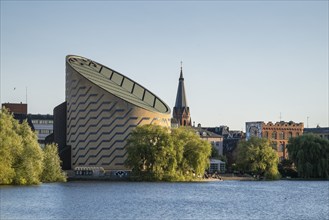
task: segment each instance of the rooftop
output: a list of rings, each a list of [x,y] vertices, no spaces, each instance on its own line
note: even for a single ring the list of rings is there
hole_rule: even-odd
[[[67,63],[75,70],[88,80],[93,83],[110,93],[130,103],[150,111],[163,113],[170,114],[171,111],[168,105],[166,104],[159,98],[151,92],[139,84],[127,77],[118,72],[111,69],[103,65],[89,59],[83,57],[72,55],[68,55],[66,58]]]

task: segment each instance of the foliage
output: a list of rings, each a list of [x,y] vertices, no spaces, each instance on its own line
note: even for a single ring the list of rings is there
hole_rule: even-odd
[[[214,158],[219,159],[220,155],[219,155],[218,151],[215,146],[211,146],[211,158]]]
[[[259,177],[264,177],[267,179],[275,179],[279,178],[278,165],[278,157],[276,151],[272,149],[270,141],[267,139],[253,137],[247,141],[240,141],[238,145],[237,152],[237,164],[240,169],[244,172],[248,172],[258,176]]]
[[[209,158],[211,154],[211,146],[209,142],[200,139],[200,137],[195,133],[193,129],[185,127],[181,127],[172,130],[172,134],[171,136],[173,140],[176,151],[178,155],[177,158],[178,167],[177,172],[179,173],[187,178],[191,178],[195,175],[196,176],[203,176],[204,172],[209,166]]]
[[[2,109],[0,112],[0,159],[1,157],[0,164],[0,184],[11,184],[16,175],[14,167],[17,163],[17,157],[21,154],[23,150],[22,137],[17,134],[16,131],[19,126],[18,122],[10,115],[6,109]]]
[[[294,165],[292,160],[286,159],[284,159],[279,163],[278,168],[279,171],[283,178],[284,177],[290,177],[294,178],[298,177],[298,174],[296,169]]]
[[[127,166],[133,169],[133,173],[143,180],[167,180],[165,181],[189,180],[197,176],[202,176],[209,163],[210,148],[210,144],[200,139],[191,129],[183,128],[173,129],[170,133],[169,129],[155,125],[146,125],[142,126],[138,126],[131,134],[127,142],[127,148],[128,156],[126,162]]]
[[[24,121],[19,127],[17,132],[22,138],[23,149],[22,153],[18,157],[17,162],[14,167],[16,172],[16,176],[14,179],[14,184],[36,184],[40,183],[40,178],[43,168],[43,162],[42,164],[43,157],[43,153],[38,143],[36,134],[32,131],[27,122],[28,121]]]
[[[41,181],[44,182],[64,182],[66,181],[66,177],[65,173],[61,170],[60,163],[61,163],[58,152],[58,146],[55,144],[49,144],[51,145],[46,145],[44,149],[44,157],[43,162],[44,166],[43,171],[41,177]]]
[[[148,179],[162,180],[166,176],[170,176],[174,171],[177,165],[175,158],[175,153],[173,149],[173,145],[170,136],[169,131],[164,128],[157,126],[146,125],[144,126],[140,126],[135,129],[130,136],[127,142],[127,146],[128,156],[126,161],[126,165],[133,168],[133,171],[138,175],[146,175]]]
[[[329,178],[329,141],[321,138],[312,134],[305,134],[305,135],[293,138],[290,139],[287,147],[290,159],[294,162],[295,166],[297,167],[298,175],[303,178]]]
[[[212,146],[211,149],[211,158],[218,159],[226,163],[227,165],[227,161],[228,161],[226,156],[224,155],[219,155],[218,150],[217,151],[216,147]]]
[[[29,184],[36,184],[40,183],[42,174],[44,167],[44,161],[43,163],[44,154],[38,143],[36,134],[31,129],[26,121],[21,124],[20,125],[7,110],[3,108],[0,112],[0,184],[18,184],[22,185]],[[55,168],[60,170],[60,167]]]

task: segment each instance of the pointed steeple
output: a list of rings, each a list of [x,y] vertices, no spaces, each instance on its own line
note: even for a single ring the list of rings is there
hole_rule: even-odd
[[[181,63],[181,68],[179,81],[176,99],[176,101],[173,113],[173,117],[178,121],[179,125],[184,126],[189,126],[191,125],[191,121],[189,108],[187,104],[187,100],[186,98],[184,80],[182,66],[182,61]]]
[[[183,71],[181,66],[181,70],[180,75],[178,88],[177,93],[175,107],[180,107],[178,108],[187,107],[187,101],[185,91],[184,80],[183,75]]]

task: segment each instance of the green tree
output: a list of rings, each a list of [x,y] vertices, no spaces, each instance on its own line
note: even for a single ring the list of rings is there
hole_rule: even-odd
[[[329,141],[321,138],[312,134],[306,134],[301,136],[290,139],[287,146],[289,157],[294,163],[297,167],[298,175],[303,178],[329,178]]]
[[[41,181],[44,182],[66,182],[66,176],[64,172],[62,170],[60,165],[61,163],[58,152],[58,146],[55,144],[49,144],[48,146],[47,144],[43,150],[44,154],[43,163],[43,171],[41,177]]]
[[[128,156],[125,163],[129,167],[133,168],[133,172],[137,175],[146,177],[152,180],[160,180],[170,178],[174,173],[177,165],[175,157],[175,153],[170,135],[169,130],[163,127],[155,125],[145,125],[136,127],[127,140],[127,146]]]
[[[259,177],[266,177],[266,179],[275,179],[279,178],[278,165],[278,159],[277,152],[272,149],[270,141],[267,139],[253,137],[247,141],[240,141],[238,145],[237,152],[237,164],[242,171],[251,173],[255,174]]]
[[[36,184],[40,183],[41,174],[44,173],[43,177],[48,174],[44,181],[63,181],[63,175],[60,170],[59,160],[56,146],[46,147],[44,154],[38,143],[36,134],[31,129],[26,120],[20,125],[7,110],[3,108],[0,112],[0,184]]]
[[[170,130],[166,128],[154,125],[146,125],[142,126],[138,126],[132,133],[128,139],[127,144],[127,148],[128,155],[126,161],[127,166],[133,169],[133,173],[145,180],[167,180],[171,181],[184,180],[190,180],[196,176],[203,176],[204,172],[209,164],[209,157],[211,152],[211,148],[209,143],[200,139],[192,129],[183,128],[173,129],[170,133]]]
[[[174,148],[176,153],[177,167],[176,171],[177,175],[184,179],[181,180],[190,180],[194,178],[194,176],[198,177],[203,175],[205,171],[209,166],[209,157],[211,153],[211,145],[207,141],[201,140],[199,136],[195,132],[192,128],[186,127],[181,127],[174,129],[172,129],[171,133],[171,137],[173,141]]]
[[[22,153],[23,149],[22,138],[15,132],[18,130],[19,124],[5,108],[0,110],[0,169],[0,184],[11,184],[15,178],[16,174],[15,170],[13,166],[17,164],[17,160],[18,156]]]
[[[227,157],[224,155],[220,155],[218,152],[218,151],[215,146],[212,145],[211,148],[211,158],[218,159],[226,163],[227,165]]]
[[[298,174],[294,164],[292,160],[288,159],[285,159],[281,161],[278,166],[278,169],[280,173],[283,177],[290,177],[294,178],[298,177]]]
[[[17,161],[14,165],[15,171],[16,171],[16,175],[14,179],[14,184],[39,184],[42,171],[43,171],[43,153],[38,143],[37,135],[33,132],[25,120],[19,127],[17,132],[22,138],[23,149],[22,153],[18,156]]]

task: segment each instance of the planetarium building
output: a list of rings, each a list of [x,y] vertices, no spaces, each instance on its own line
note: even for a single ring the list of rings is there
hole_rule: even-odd
[[[66,117],[66,147],[70,149],[71,169],[78,167],[102,167],[106,170],[126,170],[124,163],[127,155],[125,147],[127,139],[134,128],[139,125],[150,124],[155,124],[163,126],[170,127],[170,108],[159,98],[151,92],[136,82],[120,73],[109,68],[94,61],[78,56],[70,55],[66,57],[66,101],[62,109],[66,109],[65,113]]]

